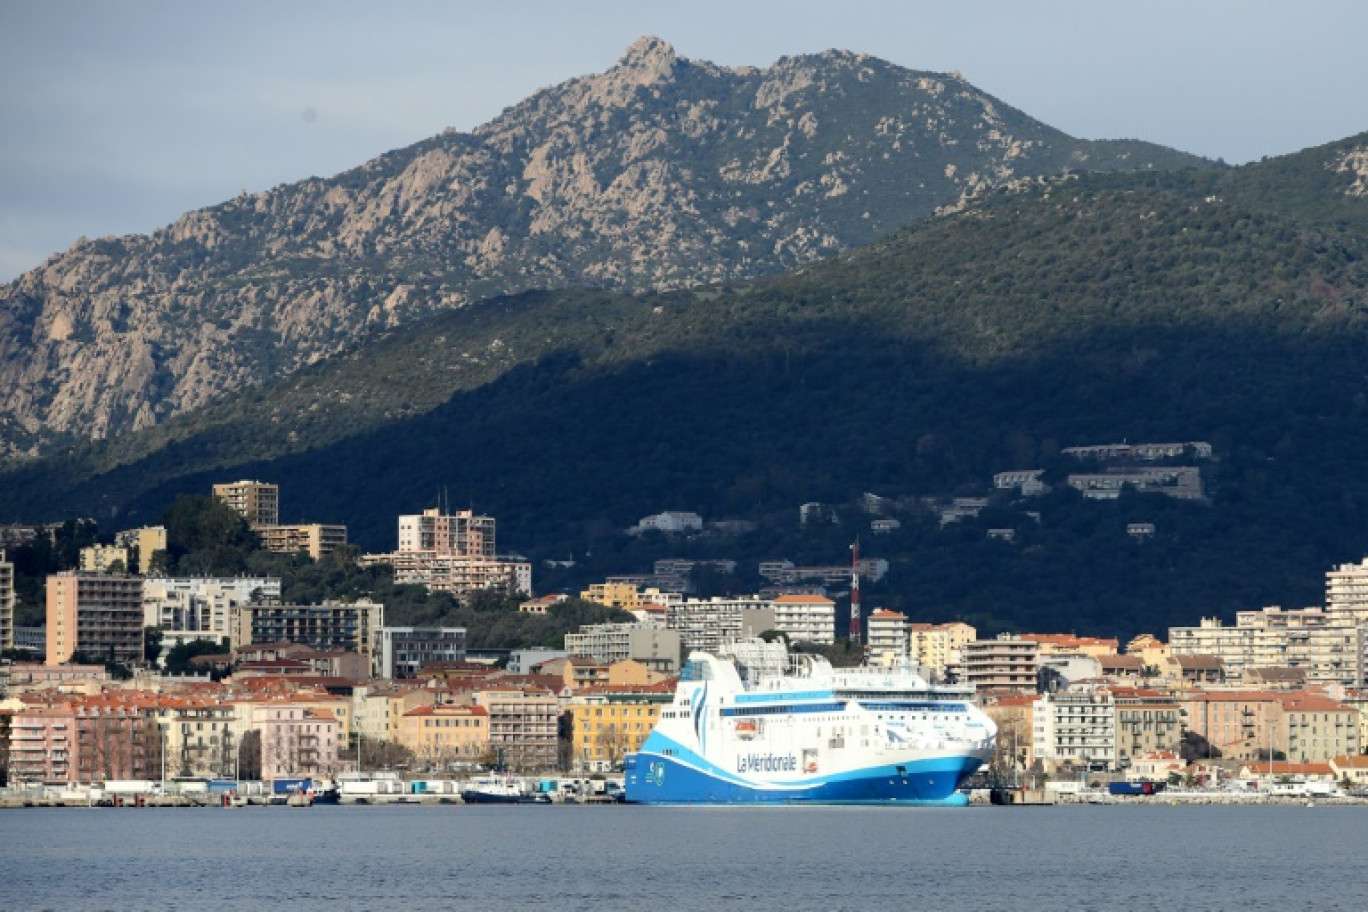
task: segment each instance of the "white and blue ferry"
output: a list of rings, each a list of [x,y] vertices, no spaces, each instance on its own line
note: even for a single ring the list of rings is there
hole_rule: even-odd
[[[944,805],[965,804],[968,798],[956,789],[991,756],[997,727],[974,702],[972,689],[931,685],[910,666],[833,668],[823,656],[788,654],[783,645],[755,640],[731,644],[715,654],[691,653],[672,703],[663,707],[658,723],[639,751],[625,759],[625,800],[634,804],[879,804]]]

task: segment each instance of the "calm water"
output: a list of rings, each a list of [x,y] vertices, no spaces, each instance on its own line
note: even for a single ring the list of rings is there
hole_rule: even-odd
[[[630,910],[722,909],[847,910],[1079,910],[1368,909],[1368,882],[1363,853],[1368,843],[1368,807],[1099,807],[934,809],[534,807],[404,806],[211,809],[31,809],[0,812],[0,910],[311,910],[451,909]]]

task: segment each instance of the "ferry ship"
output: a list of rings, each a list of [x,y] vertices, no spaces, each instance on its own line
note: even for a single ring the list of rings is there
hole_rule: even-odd
[[[663,707],[659,721],[638,752],[625,759],[625,801],[644,804],[853,804],[963,805],[968,797],[957,790],[992,754],[997,726],[974,704],[972,688],[932,686],[910,666],[835,668],[822,656],[788,653],[783,644],[751,640],[731,644],[717,653],[691,653],[671,704]]]

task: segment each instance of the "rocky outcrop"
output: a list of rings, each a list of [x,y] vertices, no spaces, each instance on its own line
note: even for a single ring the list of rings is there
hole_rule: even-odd
[[[39,453],[75,439],[101,438],[143,428],[231,391],[327,358],[370,333],[493,295],[532,288],[585,284],[644,290],[734,280],[795,266],[861,243],[995,186],[1070,169],[1168,167],[1195,163],[1197,159],[1143,143],[1091,143],[1074,140],[979,92],[956,75],[913,72],[861,55],[835,51],[780,60],[768,69],[725,68],[681,58],[662,40],[644,37],[610,70],[541,91],[470,134],[447,132],[327,180],[311,179],[194,211],[152,235],[82,241],[0,290],[0,384],[7,392],[0,420],[0,456]]]

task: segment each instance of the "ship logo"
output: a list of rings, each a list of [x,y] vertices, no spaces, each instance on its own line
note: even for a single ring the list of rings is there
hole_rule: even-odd
[[[649,764],[646,778],[648,783],[658,787],[663,786],[665,777],[665,764],[660,762],[653,762]]]

